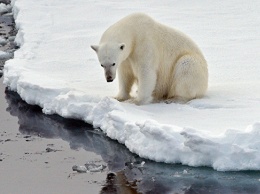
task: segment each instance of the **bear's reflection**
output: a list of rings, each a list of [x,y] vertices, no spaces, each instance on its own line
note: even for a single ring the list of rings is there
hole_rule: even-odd
[[[82,148],[100,155],[107,164],[109,172],[107,176],[106,183],[100,191],[101,194],[110,193],[173,193],[246,193],[260,193],[260,177],[259,172],[249,171],[251,172],[219,172],[215,171],[210,168],[193,168],[181,165],[168,164],[158,163],[143,159],[132,153],[123,145],[106,137],[103,133],[97,130],[93,130],[92,126],[78,120],[66,119],[56,115],[47,115],[43,114],[38,106],[32,106],[27,104],[14,92],[6,90],[6,100],[8,104],[7,110],[12,115],[18,117],[19,130],[22,134],[29,135],[36,135],[45,138],[60,138],[65,141],[69,142],[71,149],[77,149]],[[142,161],[146,161],[143,167],[138,166]]]

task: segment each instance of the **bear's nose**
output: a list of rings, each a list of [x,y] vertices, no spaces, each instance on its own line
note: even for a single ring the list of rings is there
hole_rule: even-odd
[[[110,76],[107,77],[107,82],[112,82],[113,80],[114,79]]]

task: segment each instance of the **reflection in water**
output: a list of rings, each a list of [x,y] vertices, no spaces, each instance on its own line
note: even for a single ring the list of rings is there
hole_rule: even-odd
[[[37,135],[46,138],[60,138],[65,141],[69,142],[71,149],[77,149],[82,148],[100,155],[107,164],[109,172],[107,176],[107,180],[100,193],[104,194],[109,193],[190,193],[255,193],[260,193],[260,173],[256,171],[232,172],[219,172],[215,171],[210,168],[193,168],[186,166],[175,164],[168,164],[158,163],[143,159],[134,154],[130,153],[127,148],[117,142],[106,137],[103,133],[93,129],[92,126],[77,120],[65,119],[56,115],[44,115],[39,107],[29,105],[22,101],[17,94],[6,90],[6,99],[9,105],[8,110],[11,115],[19,117],[19,130],[22,134],[31,135]],[[139,165],[143,160],[145,163],[143,167]]]

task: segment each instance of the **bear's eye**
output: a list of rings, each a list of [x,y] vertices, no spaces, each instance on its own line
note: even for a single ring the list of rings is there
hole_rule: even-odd
[[[101,67],[103,67],[105,66],[101,64]]]
[[[113,63],[112,66],[115,66],[115,63]]]

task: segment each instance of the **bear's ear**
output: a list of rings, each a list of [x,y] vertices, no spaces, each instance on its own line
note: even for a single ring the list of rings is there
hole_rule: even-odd
[[[125,48],[125,44],[123,43],[121,43],[119,48],[122,50]]]
[[[99,48],[99,46],[97,45],[91,45],[91,48],[95,51],[97,52]]]

